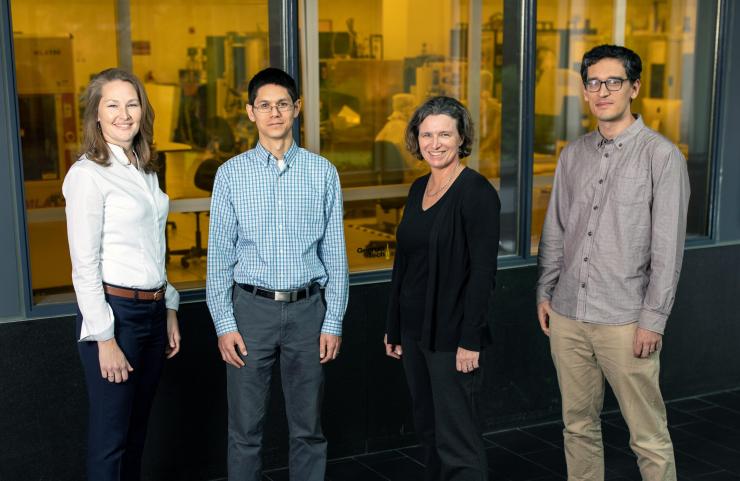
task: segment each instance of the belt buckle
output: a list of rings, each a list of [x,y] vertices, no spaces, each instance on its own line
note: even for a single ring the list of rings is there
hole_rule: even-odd
[[[287,302],[291,302],[294,301],[293,296],[294,292],[290,291],[274,291],[275,297],[273,298],[277,301]]]
[[[158,301],[162,299],[164,295],[164,291],[160,289],[154,293],[153,299],[154,301]]]

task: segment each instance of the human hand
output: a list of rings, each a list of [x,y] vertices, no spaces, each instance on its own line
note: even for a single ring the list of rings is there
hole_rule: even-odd
[[[167,359],[174,357],[179,351],[181,338],[177,316],[177,311],[171,309],[167,309],[167,331],[168,345],[166,349],[166,355]]]
[[[543,333],[549,337],[550,333],[549,319],[551,312],[551,308],[550,301],[546,300],[541,302],[537,305],[537,313],[541,329],[542,329]]]
[[[333,360],[339,355],[341,342],[341,336],[338,336],[325,333],[321,333],[320,338],[320,363],[324,364]]]
[[[237,368],[243,367],[245,364],[239,354],[246,356],[248,355],[246,346],[240,333],[236,331],[232,331],[221,335],[218,339],[218,347],[223,361]],[[235,346],[239,351],[235,350]]]
[[[102,377],[110,382],[120,383],[128,380],[128,373],[133,371],[133,368],[128,361],[114,338],[104,341],[98,341],[99,361],[101,373]]]
[[[456,355],[456,368],[458,372],[468,373],[473,371],[479,367],[479,357],[480,353],[477,351],[473,351],[458,347]]]
[[[653,353],[661,348],[662,340],[662,335],[649,330],[638,327],[635,333],[633,345],[633,353],[635,357],[646,358],[650,356]]]
[[[397,359],[401,359],[403,352],[401,344],[389,344],[387,341],[387,333],[384,336],[383,342],[385,346],[386,354],[388,356]]]

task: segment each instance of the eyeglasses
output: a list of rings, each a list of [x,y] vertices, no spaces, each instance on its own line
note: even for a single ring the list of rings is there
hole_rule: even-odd
[[[604,81],[597,79],[589,79],[585,82],[585,86],[588,91],[593,92],[597,92],[601,90],[602,84],[606,85],[607,91],[614,92],[619,91],[622,87],[624,81],[629,80],[625,78],[609,78]]]
[[[286,101],[282,101],[275,104],[271,104],[267,102],[263,102],[255,105],[253,107],[254,110],[260,113],[266,114],[272,112],[273,108],[277,108],[278,112],[288,112],[294,108],[294,104],[290,102]]]

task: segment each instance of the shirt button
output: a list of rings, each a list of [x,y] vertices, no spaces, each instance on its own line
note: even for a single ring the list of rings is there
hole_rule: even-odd
[[[584,288],[586,287],[586,284],[585,283],[581,283],[581,287]]]
[[[605,157],[608,158],[609,157],[609,153],[605,153]]]
[[[598,183],[601,184],[603,184],[603,179],[599,179]]]
[[[590,230],[587,234],[588,236],[592,236],[592,232]]]
[[[588,257],[584,257],[584,262],[588,262]]]
[[[618,145],[619,147],[623,147],[621,146],[624,144],[620,143]]]
[[[594,205],[593,210],[597,210],[598,208],[598,206],[595,206]]]

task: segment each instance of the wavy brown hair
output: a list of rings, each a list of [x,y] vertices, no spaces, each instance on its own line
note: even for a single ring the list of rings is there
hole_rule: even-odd
[[[102,95],[102,87],[112,81],[118,80],[128,82],[132,85],[137,93],[142,112],[139,130],[133,140],[132,147],[139,159],[141,167],[145,173],[154,172],[159,168],[156,162],[157,154],[153,144],[153,135],[154,113],[143,85],[139,79],[131,73],[119,68],[109,68],[95,75],[91,80],[82,96],[84,107],[82,135],[82,154],[98,164],[106,166],[110,165],[110,151],[98,122],[98,110]]]
[[[444,96],[438,96],[429,99],[416,110],[412,116],[407,126],[405,133],[405,142],[407,150],[419,160],[423,160],[423,156],[421,152],[418,140],[420,124],[430,115],[446,115],[455,120],[458,133],[462,141],[458,151],[459,159],[463,159],[471,154],[474,134],[473,122],[469,112],[459,101],[453,98]]]

